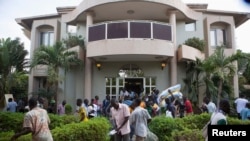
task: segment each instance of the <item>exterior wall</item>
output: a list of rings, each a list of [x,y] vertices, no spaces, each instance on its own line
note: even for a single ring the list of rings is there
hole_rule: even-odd
[[[196,21],[196,30],[194,31],[185,31],[185,21],[178,21],[176,26],[177,36],[176,34],[177,40],[177,46],[181,45],[182,44],[188,39],[193,37],[197,37],[201,39],[204,39],[203,24],[203,20],[202,18]]]
[[[183,78],[186,78],[186,62],[178,62],[177,78],[178,85],[179,84],[181,84],[182,88],[184,87]],[[183,95],[187,95],[187,93],[183,91],[183,93],[182,91]]]
[[[37,20],[33,21],[33,23],[31,33],[31,47],[30,52],[31,60],[35,49],[39,47],[40,45],[39,41],[41,40],[39,38],[40,34],[39,27],[41,27],[45,25],[50,26],[53,28],[54,32],[54,39],[55,41],[59,40],[60,36],[60,27],[61,27],[57,18],[53,18],[55,19],[51,19]],[[36,88],[37,82],[35,82],[34,75],[35,73],[36,75],[35,69],[33,69],[29,77],[29,86],[28,90],[29,96],[30,98],[32,91],[33,93]],[[46,76],[47,74],[44,73],[46,73],[48,72],[44,71],[43,70],[44,74],[41,74],[39,75]],[[40,71],[42,70],[37,70]],[[45,68],[46,70],[46,67]]]
[[[174,56],[174,48],[172,43],[167,41],[157,40],[149,40],[151,39],[146,40],[128,39],[130,40],[122,39],[120,40],[105,40],[96,42],[92,42],[88,44],[87,49],[87,57],[92,57],[106,55],[124,55],[128,54],[133,55],[155,55],[170,56]]]
[[[81,98],[83,100],[85,98],[84,95],[84,73],[83,69],[79,68],[76,65],[75,67],[70,70],[71,71],[66,72],[65,80],[62,85],[62,90],[61,97],[58,97],[59,103],[61,103],[64,99],[68,102],[66,103],[70,103],[73,109],[74,112],[76,108],[76,99]]]

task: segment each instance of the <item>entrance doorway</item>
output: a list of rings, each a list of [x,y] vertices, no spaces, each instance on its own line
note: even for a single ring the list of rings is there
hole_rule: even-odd
[[[143,90],[144,85],[143,82],[143,78],[125,78],[125,88],[129,91],[133,91],[139,95]]]

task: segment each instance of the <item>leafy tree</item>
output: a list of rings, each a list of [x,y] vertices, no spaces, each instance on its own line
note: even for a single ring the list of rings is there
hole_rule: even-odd
[[[235,75],[236,68],[234,64],[233,65],[234,61],[237,61],[238,57],[241,57],[237,54],[234,54],[229,56],[225,56],[224,51],[224,47],[223,46],[217,47],[214,53],[205,60],[204,61],[204,69],[206,73],[206,77],[210,82],[211,84],[211,80],[213,82],[214,86],[217,86],[217,105],[218,105],[222,95],[222,90],[224,82],[225,83],[230,81],[228,80],[232,80],[234,75]],[[214,83],[213,79],[215,79],[216,77],[216,83]]]
[[[202,61],[197,58],[196,57],[196,61],[191,61],[188,65],[186,72],[187,76],[184,80],[185,86],[188,90],[189,98],[194,101],[197,101],[199,92],[199,87],[201,86],[205,86],[205,95],[211,97],[214,101],[216,97],[217,99],[217,103],[218,103],[222,95],[224,97],[228,97],[233,93],[232,84],[233,86],[232,81],[234,74],[235,76],[236,68],[234,62],[240,59],[247,59],[246,55],[239,52],[230,56],[225,56],[224,52],[224,48],[225,47],[221,46],[216,48],[215,52],[210,56],[209,57]]]
[[[186,74],[186,78],[183,79],[183,81],[185,84],[183,90],[188,92],[188,97],[193,103],[197,103],[198,101],[199,87],[202,85],[203,81],[201,76],[204,74],[203,71],[203,69],[201,67],[202,60],[201,60],[198,58],[197,57],[195,61],[189,61],[187,64]]]
[[[28,61],[25,57],[28,55],[28,51],[24,49],[24,44],[20,42],[20,40],[21,39],[17,38],[13,40],[10,38],[6,38],[8,39],[1,39],[0,42],[0,98],[3,94],[8,93],[10,93],[11,88],[15,86],[15,85],[19,85],[17,76],[21,74],[23,72],[25,72],[24,68],[27,67]]]
[[[78,45],[82,48],[84,49],[85,44],[84,46],[84,40],[82,36],[81,35],[77,36],[76,35],[68,34],[68,38],[62,40],[64,44],[65,44],[67,48],[70,48]]]
[[[69,70],[72,65],[75,65],[82,66],[82,62],[79,58],[78,60],[77,52],[73,51],[67,51],[62,42],[57,42],[52,46],[42,46],[38,48],[35,50],[34,55],[31,61],[31,68],[33,68],[38,65],[47,65],[48,67],[48,72],[47,81],[49,85],[48,87],[54,90],[55,92],[55,97],[57,103],[58,82],[59,83],[63,78],[63,77],[59,75],[59,69],[61,68],[65,70],[65,73]]]

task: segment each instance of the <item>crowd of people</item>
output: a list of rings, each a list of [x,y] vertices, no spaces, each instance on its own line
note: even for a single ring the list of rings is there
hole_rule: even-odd
[[[169,89],[169,96],[159,100],[159,90],[155,89],[154,88],[150,94],[140,94],[132,93],[124,88],[122,89],[118,98],[112,98],[107,94],[104,100],[100,102],[98,95],[89,101],[88,99],[76,99],[76,105],[75,114],[78,115],[81,122],[86,122],[90,119],[99,116],[104,116],[111,120],[115,133],[115,141],[131,141],[134,136],[136,141],[144,141],[148,133],[150,132],[147,126],[152,117],[164,114],[168,117],[175,118],[179,117],[180,118],[193,114],[192,104],[186,96],[180,97],[175,97]],[[33,139],[46,140],[46,141],[53,140],[48,125],[50,121],[48,114],[50,111],[44,109],[41,99],[31,98],[28,102],[28,106],[29,108],[24,118],[23,130],[19,133],[16,133],[11,139],[14,140],[20,136],[31,132],[37,133],[31,136]],[[210,98],[204,97],[202,106],[201,107],[202,111],[211,114],[211,124],[218,125],[227,125],[226,115],[230,112],[230,103],[226,100],[221,100],[217,108]],[[238,115],[238,118],[244,120],[250,120],[250,102],[241,95],[234,101]],[[18,105],[11,97],[7,105],[7,110],[11,112],[16,112]],[[64,115],[65,111],[66,100],[63,100],[62,103],[58,104],[55,114]],[[36,127],[31,123],[36,122]]]

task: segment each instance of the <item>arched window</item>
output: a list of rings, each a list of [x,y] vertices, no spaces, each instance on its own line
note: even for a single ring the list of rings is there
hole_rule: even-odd
[[[48,46],[53,46],[55,41],[54,40],[54,28],[51,26],[47,25],[43,25],[43,26],[38,27],[39,33],[40,34],[39,41],[39,43],[40,41],[39,46],[41,45]]]
[[[144,75],[144,73],[141,68],[140,69],[137,65],[131,64],[127,64],[123,66],[122,66],[119,71],[118,74],[119,77],[126,77],[124,78],[129,77],[143,77]]]
[[[230,29],[230,25],[226,23],[222,22],[216,22],[212,24],[211,23],[210,30],[210,46],[212,47],[225,46],[227,48],[232,48],[231,41],[231,37],[230,33],[231,33]]]

